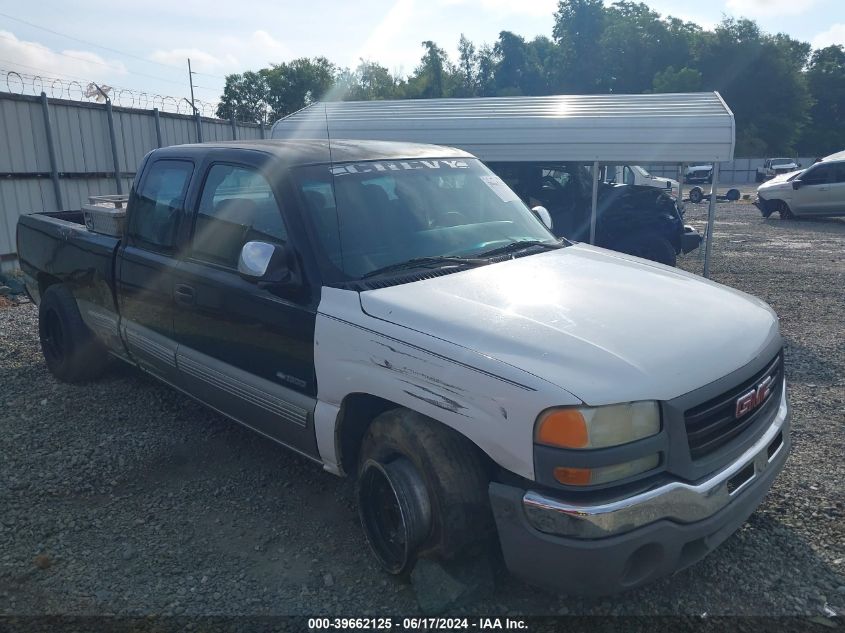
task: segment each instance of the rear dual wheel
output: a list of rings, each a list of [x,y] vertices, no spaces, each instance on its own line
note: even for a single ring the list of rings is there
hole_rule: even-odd
[[[479,449],[468,439],[438,422],[407,409],[394,409],[379,415],[370,425],[361,447],[358,470],[357,497],[360,520],[369,546],[383,568],[393,575],[408,575],[421,555],[447,560],[483,548],[494,532],[487,490],[489,476],[485,460]]]

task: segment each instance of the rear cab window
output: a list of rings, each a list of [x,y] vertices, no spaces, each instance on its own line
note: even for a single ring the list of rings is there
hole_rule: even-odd
[[[145,174],[137,191],[133,191],[132,211],[130,215],[127,236],[128,242],[143,249],[166,253],[172,252],[176,243],[178,226],[182,216],[185,202],[185,197],[195,164],[186,160],[161,159],[154,162]]]

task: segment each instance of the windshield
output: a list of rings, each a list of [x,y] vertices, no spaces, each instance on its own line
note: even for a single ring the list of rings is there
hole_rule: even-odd
[[[793,164],[793,159],[787,158],[776,158],[778,159],[772,159],[770,163],[774,166],[781,165]]]
[[[642,176],[649,178],[653,177],[648,171],[641,166],[637,165],[632,165],[631,168]]]
[[[474,158],[382,161],[310,166],[294,170],[294,178],[305,202],[306,215],[328,264],[338,272],[341,279],[358,279],[371,272],[412,260],[441,257],[472,257],[515,242],[527,241],[556,244],[557,240],[509,187],[501,179]]]

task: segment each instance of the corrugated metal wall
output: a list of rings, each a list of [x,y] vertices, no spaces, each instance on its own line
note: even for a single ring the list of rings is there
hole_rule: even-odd
[[[62,208],[67,209],[80,208],[89,195],[118,193],[114,171],[119,171],[123,192],[129,191],[135,173],[144,155],[158,146],[155,111],[112,107],[118,166],[114,164],[106,105],[59,100],[47,100]],[[43,103],[40,97],[0,93],[0,263],[10,264],[15,258],[15,231],[18,215],[31,212],[59,210],[54,189]],[[162,146],[198,142],[195,117],[160,112],[158,116]],[[233,140],[233,131],[230,121],[201,118],[202,141]],[[258,125],[238,123],[236,127],[238,139],[259,139],[264,134]]]

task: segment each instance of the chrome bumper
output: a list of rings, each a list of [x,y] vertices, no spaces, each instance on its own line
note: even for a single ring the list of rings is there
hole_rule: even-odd
[[[538,530],[546,533],[577,538],[599,538],[623,533],[665,518],[680,523],[691,523],[706,519],[731,503],[735,497],[763,475],[788,447],[788,437],[782,433],[789,419],[785,385],[778,410],[773,421],[760,439],[731,464],[710,478],[698,484],[672,482],[630,497],[596,505],[568,503],[528,490],[523,497],[523,508],[529,524]]]

